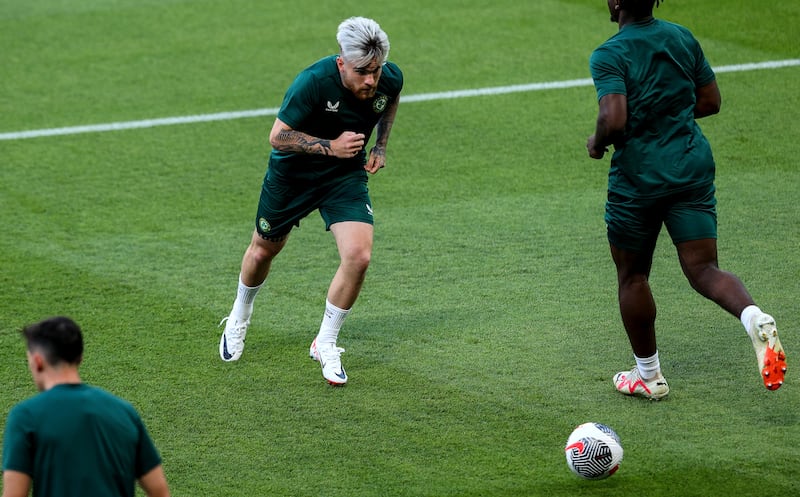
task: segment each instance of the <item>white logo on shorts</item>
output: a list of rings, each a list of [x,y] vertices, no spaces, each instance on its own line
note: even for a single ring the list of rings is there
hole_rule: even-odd
[[[370,216],[373,216],[373,211],[372,207],[368,204],[365,204],[367,211]]]

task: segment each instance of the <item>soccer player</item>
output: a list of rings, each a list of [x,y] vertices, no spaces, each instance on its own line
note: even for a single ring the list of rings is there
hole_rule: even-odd
[[[309,349],[309,355],[320,363],[323,377],[332,385],[344,385],[348,380],[339,355],[345,350],[336,345],[342,324],[359,295],[371,257],[373,242],[373,210],[367,187],[368,173],[373,174],[385,166],[387,143],[396,113],[404,76],[396,65],[387,61],[390,46],[387,35],[374,20],[353,16],[338,25],[337,38],[339,53],[319,60],[301,72],[287,91],[269,137],[272,150],[261,193],[252,238],[242,260],[237,294],[220,340],[219,353],[223,361],[237,361],[242,353],[256,295],[266,279],[273,260],[285,246],[291,229],[314,210],[318,210],[337,245],[340,263],[327,292],[326,304],[320,328]],[[376,140],[368,155],[365,150],[374,128]]]
[[[139,415],[131,404],[99,388],[82,383],[78,370],[83,354],[83,340],[80,328],[73,320],[65,317],[54,317],[26,327],[21,331],[27,343],[28,366],[34,382],[41,393],[16,405],[8,415],[3,443],[3,497],[27,497],[33,486],[33,495],[43,497],[134,497],[136,480],[148,497],[166,497],[170,495],[159,455]]]
[[[623,394],[658,399],[668,395],[669,387],[661,372],[655,333],[656,306],[648,283],[655,246],[660,229],[664,225],[676,247],[681,267],[693,289],[740,319],[754,346],[759,369],[767,389],[776,390],[782,385],[786,368],[785,354],[778,336],[774,319],[757,307],[739,277],[718,268],[717,255],[717,221],[715,191],[715,164],[710,147],[695,120],[719,112],[721,98],[714,74],[698,42],[685,27],[653,18],[653,8],[661,2],[654,0],[607,0],[611,21],[619,24],[619,31],[591,54],[590,66],[599,104],[595,133],[588,138],[587,147],[590,157],[601,160],[610,145],[614,146],[609,175],[605,218],[611,253],[618,274],[618,298],[622,321],[632,347],[636,363],[632,370],[618,373],[613,379],[616,389]]]

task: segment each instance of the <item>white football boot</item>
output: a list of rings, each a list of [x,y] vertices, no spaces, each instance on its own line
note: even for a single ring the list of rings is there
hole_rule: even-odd
[[[779,339],[774,319],[769,315],[761,313],[755,316],[751,320],[748,332],[757,356],[758,365],[765,387],[769,390],[776,390],[782,386],[786,369],[786,355]]]
[[[229,316],[220,321],[220,326],[225,323],[225,328],[220,340],[219,351],[221,359],[227,362],[239,360],[243,352],[245,339],[249,320],[240,321]]]
[[[333,386],[342,386],[346,384],[347,380],[347,375],[341,363],[340,355],[346,350],[335,345],[337,344],[320,344],[318,347],[316,337],[309,348],[309,356],[314,360],[319,362],[322,370],[322,375],[329,384]]]
[[[660,374],[656,377],[650,380],[643,380],[637,367],[635,367],[631,370],[617,373],[613,379],[616,389],[621,393],[627,395],[643,397],[653,400],[660,400],[669,394],[669,387],[664,377]]]

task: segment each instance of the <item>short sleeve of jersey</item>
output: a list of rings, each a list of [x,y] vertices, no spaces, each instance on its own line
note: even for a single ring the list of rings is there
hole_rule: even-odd
[[[695,69],[695,80],[698,88],[705,86],[715,81],[715,74],[704,55],[702,48],[698,42],[694,39],[695,47],[696,66]]]
[[[404,82],[403,74],[397,65],[391,62],[386,62],[383,69],[383,74],[381,77],[381,81],[387,83],[387,91],[390,97],[395,98],[399,95],[402,90]]]
[[[613,51],[601,46],[594,51],[590,58],[590,71],[597,93],[597,99],[599,100],[604,96],[610,94],[628,95],[625,84],[625,75],[623,71],[623,66],[618,57]]]
[[[139,434],[139,441],[137,447],[137,452],[135,474],[137,479],[146,474],[161,463],[161,458],[155,446],[140,417],[134,410],[135,420]]]
[[[26,426],[25,422],[29,417],[26,413],[22,412],[22,408],[18,406],[11,409],[8,416],[4,434],[2,466],[3,470],[10,470],[24,473],[33,476],[34,472],[33,464],[34,462],[34,445],[30,428]]]
[[[309,71],[302,71],[295,79],[288,89],[286,93],[277,117],[282,121],[292,128],[298,128],[306,117],[312,112],[313,103],[317,101],[318,97],[318,83],[316,77]]]

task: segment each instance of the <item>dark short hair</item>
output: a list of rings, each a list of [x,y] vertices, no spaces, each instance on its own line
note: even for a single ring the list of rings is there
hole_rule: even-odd
[[[622,0],[620,4],[623,9],[638,17],[647,15],[651,13],[654,6],[657,7],[662,0]]]
[[[83,339],[80,327],[71,318],[59,316],[49,318],[24,327],[21,332],[26,341],[28,350],[41,352],[49,364],[54,366],[63,362],[76,365],[81,362],[83,351]]]

